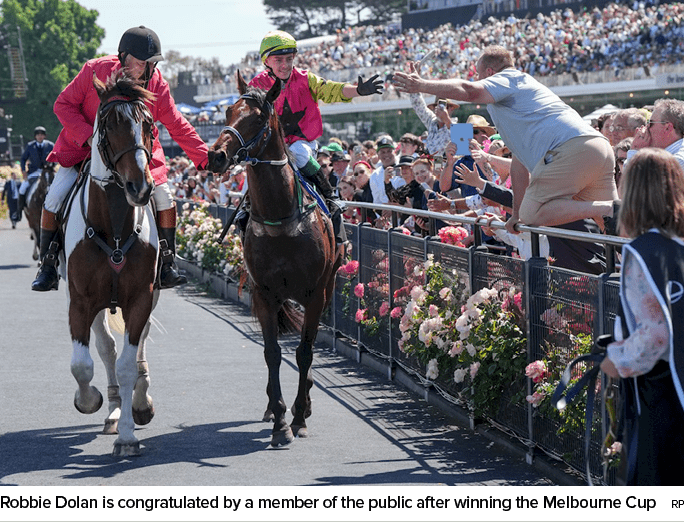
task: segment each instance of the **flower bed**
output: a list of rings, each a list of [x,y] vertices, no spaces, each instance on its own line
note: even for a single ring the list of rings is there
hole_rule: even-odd
[[[240,239],[232,225],[222,244],[218,244],[217,240],[223,229],[221,220],[211,216],[208,211],[208,203],[203,203],[193,208],[186,202],[183,206],[183,212],[179,220],[176,237],[178,255],[196,264],[203,269],[213,273],[217,273],[236,282],[244,283],[246,272],[244,264],[242,247]]]

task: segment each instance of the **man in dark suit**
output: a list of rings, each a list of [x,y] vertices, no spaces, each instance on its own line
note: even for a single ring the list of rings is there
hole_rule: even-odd
[[[12,228],[16,228],[16,224],[21,218],[21,214],[18,208],[19,192],[20,183],[17,179],[16,172],[12,171],[10,175],[10,179],[7,180],[4,186],[3,193],[1,201],[7,201]]]

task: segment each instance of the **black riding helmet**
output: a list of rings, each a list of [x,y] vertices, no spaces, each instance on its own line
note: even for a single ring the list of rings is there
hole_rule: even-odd
[[[119,55],[130,54],[139,60],[155,63],[164,60],[161,51],[161,44],[158,35],[152,30],[141,25],[141,26],[132,28],[126,31],[121,38],[118,49]]]
[[[127,30],[121,37],[118,49],[118,54],[121,65],[125,67],[126,58],[129,54],[138,59],[148,63],[146,69],[143,79],[146,87],[148,82],[151,77],[157,62],[164,60],[161,50],[161,45],[159,37],[153,30],[141,25]]]

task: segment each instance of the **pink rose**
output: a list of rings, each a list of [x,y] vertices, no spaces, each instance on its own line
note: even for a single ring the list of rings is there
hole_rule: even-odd
[[[363,298],[364,294],[364,285],[363,283],[359,283],[355,286],[354,290],[354,294],[359,298]]]
[[[474,379],[477,374],[480,367],[480,362],[475,362],[470,365],[470,373],[471,379]]]
[[[522,309],[522,292],[518,292],[518,293],[514,295],[514,302],[519,309]]]
[[[547,372],[547,368],[545,362],[540,360],[538,360],[532,363],[531,363],[526,366],[525,371],[526,376],[532,379],[536,383],[540,382],[543,379]]]
[[[356,312],[355,319],[358,324],[367,318],[367,309],[358,309]]]
[[[527,401],[535,407],[538,407],[539,405],[544,399],[546,395],[542,392],[539,392],[535,391],[532,395],[528,395],[526,398]]]
[[[344,273],[350,278],[356,276],[359,266],[359,261],[349,261],[349,262],[341,266],[338,271]]]
[[[379,315],[382,317],[387,316],[388,313],[390,309],[389,302],[385,301],[380,305],[379,310]]]
[[[403,314],[402,308],[398,306],[394,308],[393,308],[390,313],[391,318],[395,319],[397,318],[401,318]]]

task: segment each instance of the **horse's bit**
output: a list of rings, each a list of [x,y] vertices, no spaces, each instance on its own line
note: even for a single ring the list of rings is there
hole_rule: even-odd
[[[268,118],[262,127],[251,140],[245,141],[240,132],[234,127],[227,125],[223,128],[222,133],[227,131],[230,132],[237,138],[241,145],[232,158],[232,163],[237,164],[248,163],[253,166],[257,164],[266,164],[279,166],[286,165],[288,161],[287,157],[281,160],[261,160],[258,158],[263,152],[270,138],[272,131],[268,123]],[[250,156],[249,151],[253,146],[257,145],[262,136],[264,139],[261,147],[257,154],[253,157]],[[272,113],[273,107],[270,102],[265,102],[267,117]],[[258,99],[252,95],[246,94],[239,98],[250,99],[258,102]]]

